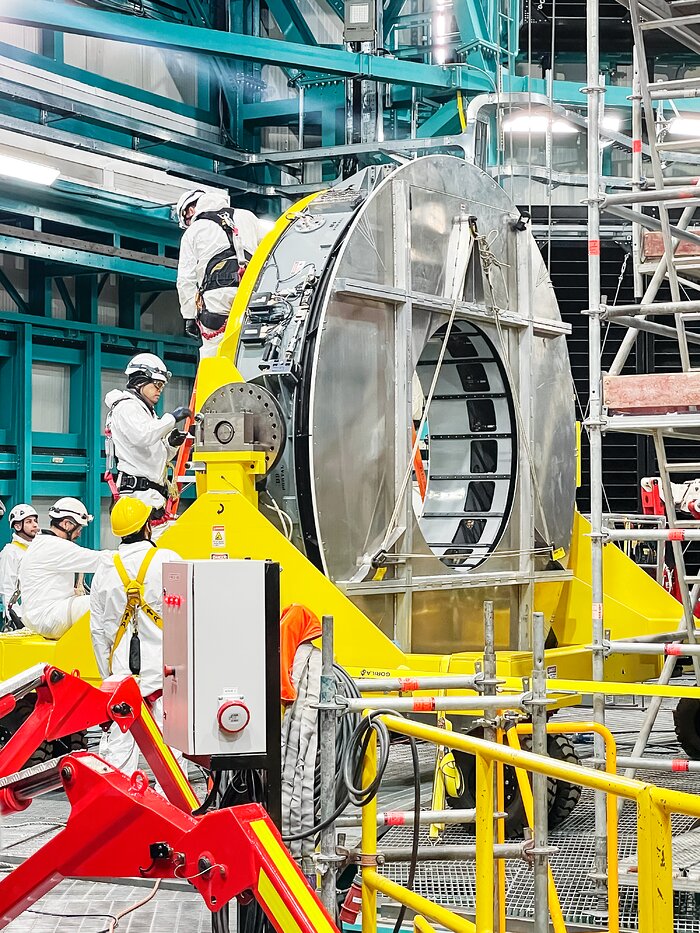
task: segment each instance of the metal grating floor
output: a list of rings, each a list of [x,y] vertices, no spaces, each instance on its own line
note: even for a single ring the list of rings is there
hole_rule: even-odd
[[[607,918],[601,910],[589,875],[593,869],[594,843],[594,792],[584,790],[575,811],[565,824],[550,833],[551,842],[559,851],[550,860],[566,924],[607,929]],[[447,907],[469,914],[473,912],[475,905],[474,863],[461,861],[419,863],[415,887],[417,892]],[[532,870],[525,862],[509,860],[506,864],[507,914],[512,920],[527,920],[533,917],[534,884]],[[608,709],[606,722],[616,735],[621,756],[630,752],[644,714],[640,708],[625,706]],[[675,895],[675,928],[678,933],[700,933],[700,894],[682,891]],[[647,754],[664,755],[682,754],[676,742],[673,728],[672,705],[665,706],[660,711]],[[633,860],[636,853],[636,810],[633,803],[626,802],[619,820],[619,860]],[[700,774],[640,772],[640,779],[700,795]],[[674,839],[682,840],[685,858],[695,856],[700,867],[700,833],[692,832],[697,826],[697,820],[677,815],[673,820]],[[621,929],[637,930],[637,888],[629,884],[620,886]],[[394,827],[382,837],[382,844],[410,847],[412,829]],[[466,827],[447,827],[443,842],[453,844],[473,842],[473,835]],[[403,884],[407,881],[408,865],[403,863],[385,866],[382,871],[393,880]],[[579,707],[561,713],[560,718],[586,720],[591,718],[591,709]],[[581,758],[592,756],[592,743],[587,736],[576,742]],[[421,836],[421,845],[431,845],[426,831]],[[410,772],[410,761],[406,750],[405,768]]]

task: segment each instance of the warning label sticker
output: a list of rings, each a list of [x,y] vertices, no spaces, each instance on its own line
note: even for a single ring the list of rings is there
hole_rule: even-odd
[[[224,526],[212,526],[212,548],[224,548],[226,545],[226,535]]]
[[[210,560],[229,560],[229,554],[227,553],[210,553]]]

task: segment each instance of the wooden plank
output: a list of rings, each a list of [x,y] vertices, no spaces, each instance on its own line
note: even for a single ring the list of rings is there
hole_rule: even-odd
[[[644,230],[642,240],[642,256],[644,260],[653,260],[660,259],[664,254],[663,236],[661,232],[657,231]],[[674,253],[675,257],[686,256],[696,256],[700,255],[700,245],[685,241],[680,242]],[[687,231],[700,236],[700,227],[692,227]]]
[[[661,373],[641,375],[603,376],[603,400],[609,411],[619,413],[646,414],[657,414],[675,412],[687,412],[693,407],[700,406],[700,373]]]

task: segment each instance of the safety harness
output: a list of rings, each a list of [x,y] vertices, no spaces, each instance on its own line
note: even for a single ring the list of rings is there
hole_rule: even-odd
[[[239,286],[252,255],[244,249],[238,228],[235,223],[233,211],[225,208],[218,211],[202,212],[194,217],[192,223],[202,220],[206,220],[216,223],[224,232],[229,242],[229,246],[212,257],[207,264],[202,282],[196,295],[197,321],[203,339],[209,340],[223,333],[228,319],[228,315],[211,312],[207,310],[204,298],[206,292],[217,289]]]
[[[111,429],[111,422],[114,410],[122,402],[128,400],[122,395],[111,407],[107,415],[105,426],[105,444],[106,468],[103,478],[107,483],[114,501],[118,501],[122,494],[153,489],[166,499],[170,493],[170,488],[168,484],[159,484],[145,477],[139,477],[119,471],[116,481],[113,473],[116,467],[116,451]],[[143,405],[155,418],[155,412],[137,393],[127,389],[127,392]]]
[[[153,547],[146,555],[140,566],[135,579],[130,577],[119,554],[115,554],[113,559],[116,570],[124,586],[126,594],[126,605],[120,620],[113,645],[109,657],[109,670],[112,674],[113,657],[129,626],[133,629],[129,652],[129,668],[132,674],[139,675],[141,668],[141,660],[140,643],[138,631],[138,614],[141,610],[162,632],[163,626],[162,618],[146,601],[144,595],[144,581],[151,562],[158,548]]]
[[[18,629],[22,627],[22,623],[20,618],[17,614],[13,607],[19,600],[21,595],[19,582],[19,578],[16,582],[16,587],[5,609],[6,625],[11,624],[13,628]],[[11,543],[21,550],[26,551],[28,547],[28,544],[13,540]]]

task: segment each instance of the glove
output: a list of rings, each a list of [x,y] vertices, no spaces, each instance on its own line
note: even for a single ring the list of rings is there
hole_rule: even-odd
[[[184,442],[189,435],[180,431],[177,428],[170,433],[168,437],[168,443],[171,447],[176,448],[180,447]]]
[[[188,408],[184,406],[179,406],[170,413],[175,420],[175,424],[177,424],[193,417],[192,411]]]
[[[196,339],[198,339],[202,336],[198,325],[195,319],[193,318],[185,320],[184,329],[186,335]]]

